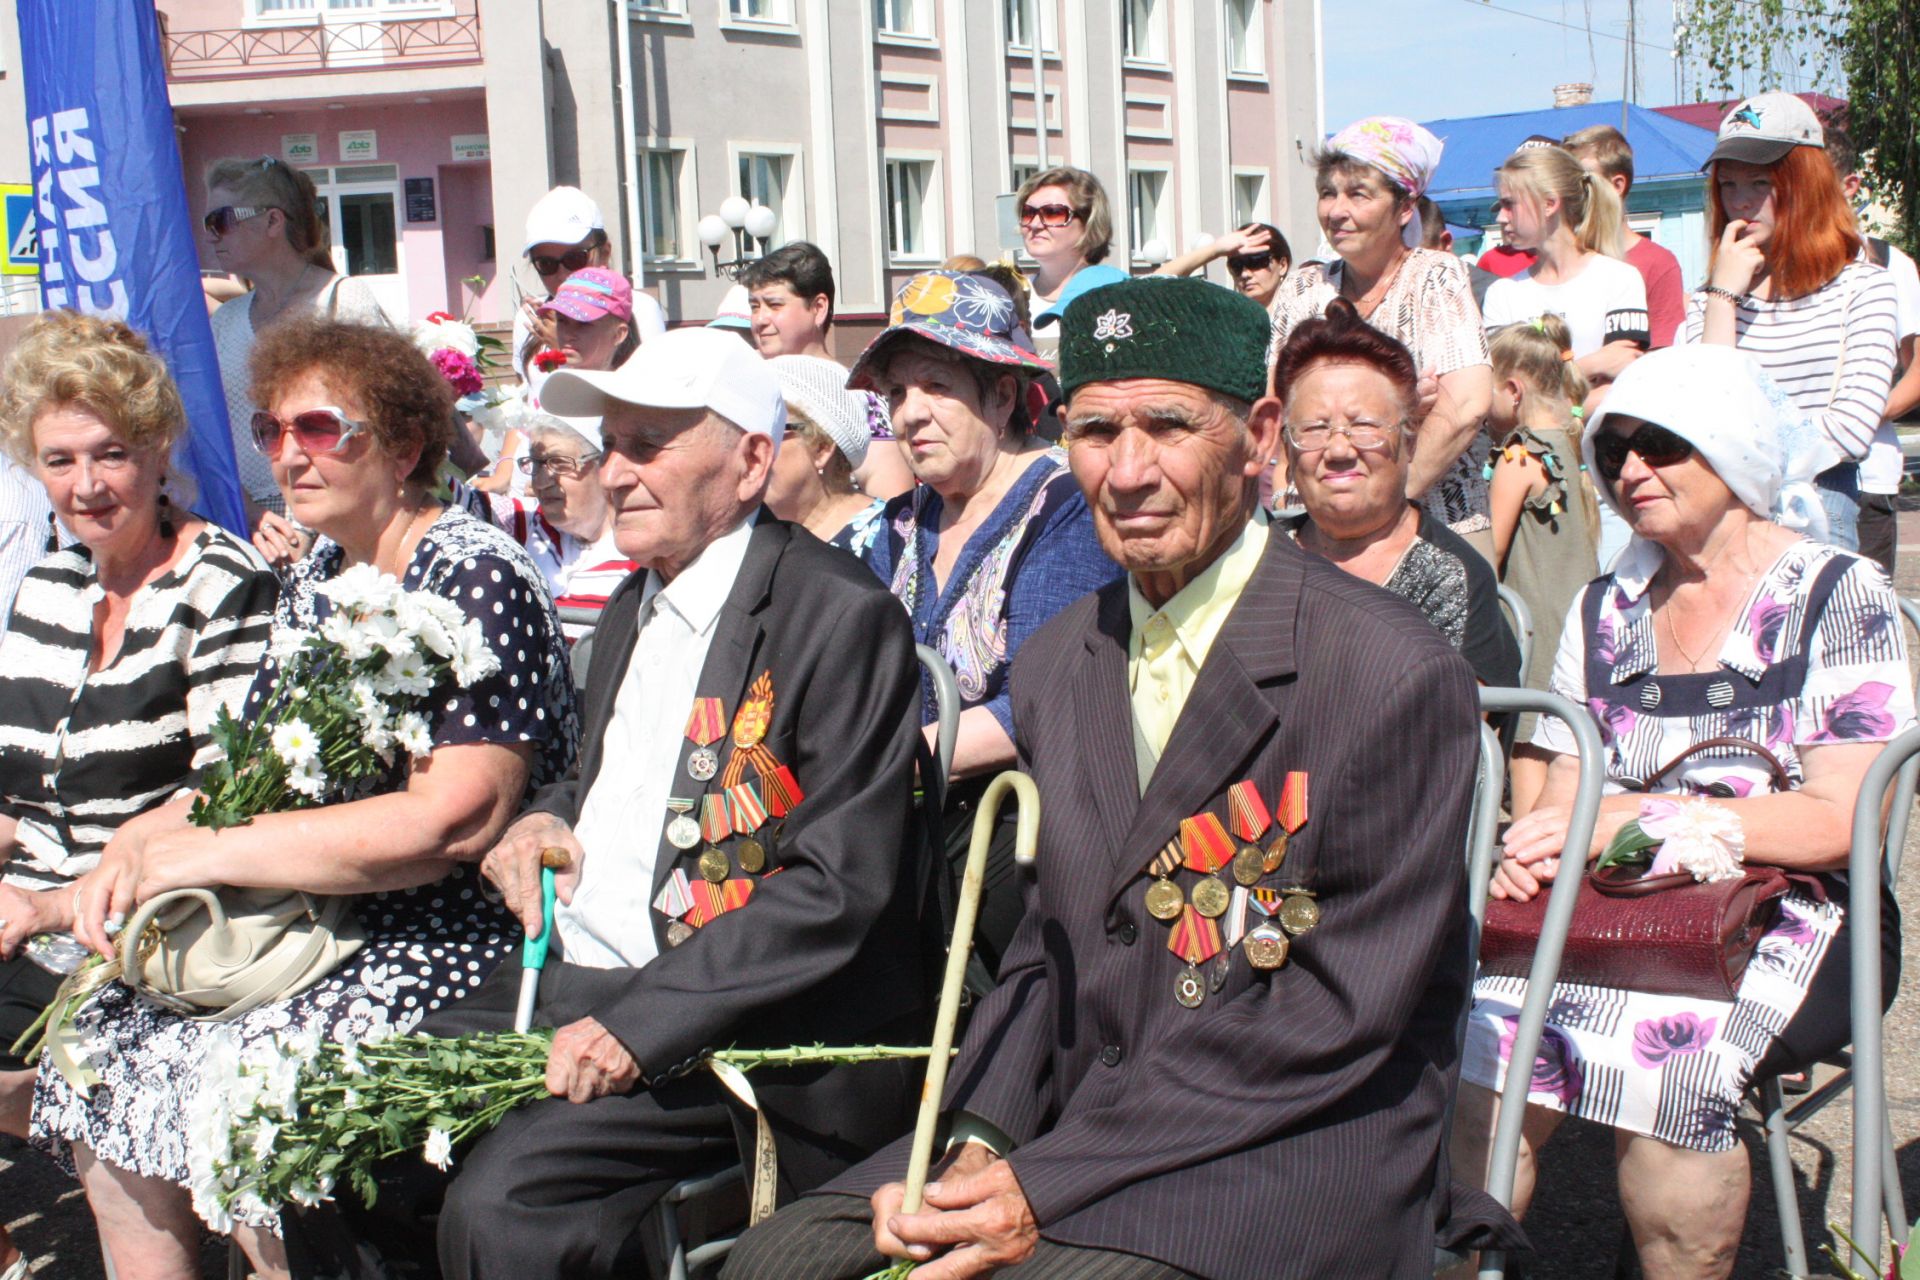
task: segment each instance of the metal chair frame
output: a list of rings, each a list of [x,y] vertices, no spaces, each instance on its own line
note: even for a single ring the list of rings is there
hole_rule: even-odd
[[[1520,651],[1520,679],[1524,682],[1529,669],[1536,635],[1536,626],[1530,608],[1519,594],[1502,582],[1497,588],[1499,602],[1507,611],[1510,616],[1510,624]]]

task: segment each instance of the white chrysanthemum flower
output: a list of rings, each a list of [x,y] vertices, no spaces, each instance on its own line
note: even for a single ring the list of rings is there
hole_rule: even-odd
[[[400,588],[396,580],[369,563],[349,567],[314,589],[332,602],[336,609],[349,613],[375,612],[388,610]]]
[[[344,612],[334,612],[320,624],[319,633],[323,640],[337,647],[348,660],[357,662],[371,656],[375,650],[375,637],[364,629],[352,616]]]
[[[1685,870],[1701,883],[1733,878],[1743,875],[1744,831],[1739,815],[1725,806],[1702,799],[1679,802],[1657,798],[1644,801],[1639,822],[1644,833],[1663,841],[1650,871],[1655,875]]]
[[[268,655],[277,663],[283,664],[293,658],[305,645],[311,633],[301,628],[276,626],[272,628],[268,645]]]
[[[271,1155],[280,1133],[280,1126],[269,1121],[262,1124],[254,1133],[251,1148],[254,1159],[265,1160]]]
[[[316,1188],[303,1182],[292,1184],[288,1191],[289,1199],[299,1206],[309,1208],[317,1207],[327,1199],[327,1189]]]
[[[315,759],[321,747],[319,739],[310,726],[296,717],[276,726],[271,735],[272,746],[276,754],[291,767],[297,770]]]
[[[287,779],[287,785],[296,792],[316,800],[322,798],[328,785],[329,778],[317,758],[312,758],[291,770]]]
[[[453,350],[472,359],[479,351],[478,337],[473,328],[464,322],[450,319],[416,324],[413,333],[413,339],[418,349],[429,355],[438,350]]]
[[[468,619],[457,632],[457,652],[450,656],[450,662],[457,683],[463,688],[469,687],[495,673],[499,668],[499,661],[486,641],[484,633],[477,622]]]
[[[452,1142],[450,1136],[445,1130],[434,1128],[429,1131],[423,1151],[423,1160],[441,1170],[446,1170],[452,1162]]]
[[[433,673],[423,655],[416,649],[410,647],[403,653],[389,653],[388,660],[376,677],[376,683],[411,698],[423,697],[432,691],[434,683]]]
[[[413,757],[422,757],[430,754],[434,746],[428,723],[423,716],[415,712],[407,712],[401,717],[396,727],[394,736],[400,746]]]

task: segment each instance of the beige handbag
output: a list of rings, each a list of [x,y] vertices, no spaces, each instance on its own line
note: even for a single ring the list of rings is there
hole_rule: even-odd
[[[136,910],[120,940],[121,981],[129,988],[171,1010],[200,1021],[227,1022],[302,991],[334,970],[360,947],[364,939],[349,896],[323,896],[288,890],[191,888],[162,893]]]

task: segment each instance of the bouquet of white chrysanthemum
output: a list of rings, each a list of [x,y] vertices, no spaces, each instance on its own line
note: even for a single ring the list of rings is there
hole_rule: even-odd
[[[222,708],[211,732],[224,757],[206,771],[190,814],[194,824],[217,829],[242,823],[259,814],[297,809],[351,796],[393,765],[397,750],[418,758],[433,748],[422,706],[446,678],[465,688],[498,669],[478,623],[445,599],[425,591],[405,591],[394,579],[367,565],[352,567],[317,589],[334,607],[318,631],[277,631],[271,648],[279,671],[256,716],[244,724]]]
[[[376,1198],[375,1165],[388,1158],[416,1151],[429,1163],[446,1170],[459,1144],[488,1131],[513,1109],[549,1095],[545,1081],[552,1031],[484,1033],[455,1038],[383,1035],[384,1025],[374,1024],[361,1041],[323,1042],[312,1032],[241,1044],[230,1031],[217,1032],[207,1054],[206,1080],[223,1084],[200,1088],[190,1107],[188,1137],[189,1184],[195,1209],[215,1231],[230,1230],[236,1218],[255,1222],[289,1203],[308,1207],[329,1199],[342,1181],[370,1205]],[[743,1072],[758,1067],[822,1065],[927,1056],[925,1048],[884,1046],[812,1047],[726,1050],[708,1056],[720,1071]]]

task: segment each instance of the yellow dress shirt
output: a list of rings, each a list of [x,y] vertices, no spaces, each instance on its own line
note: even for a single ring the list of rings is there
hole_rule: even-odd
[[[1225,553],[1157,611],[1130,579],[1128,588],[1131,625],[1128,652],[1128,673],[1139,785],[1144,792],[1212,646],[1265,552],[1269,534],[1267,513],[1258,510]]]

